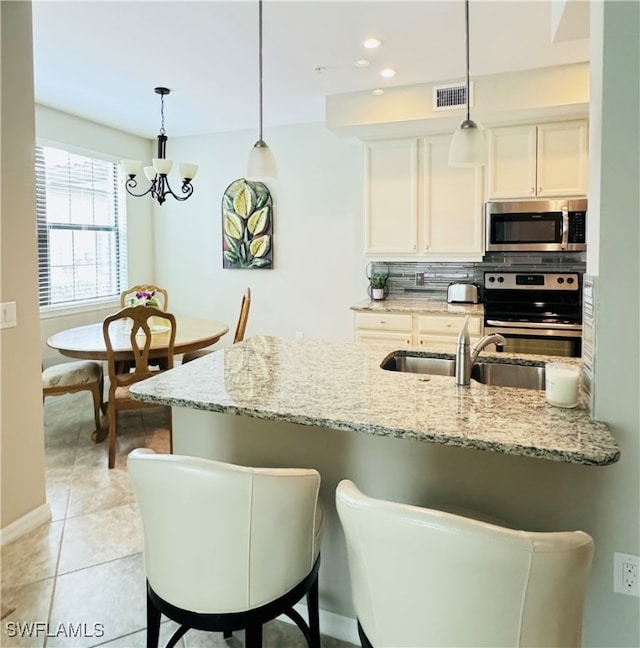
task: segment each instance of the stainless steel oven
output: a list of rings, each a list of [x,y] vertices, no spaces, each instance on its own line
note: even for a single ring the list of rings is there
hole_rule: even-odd
[[[582,349],[582,285],[580,273],[546,273],[526,272],[486,272],[484,276],[485,334],[501,333],[507,341],[504,351],[511,352],[580,357]]]
[[[485,207],[485,251],[533,252],[573,252],[586,250],[586,233],[587,199],[557,199],[549,200],[486,202]]]

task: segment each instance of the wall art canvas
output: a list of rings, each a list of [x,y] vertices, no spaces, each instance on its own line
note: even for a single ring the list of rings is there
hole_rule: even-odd
[[[222,203],[223,249],[223,268],[271,269],[273,265],[273,224],[272,197],[266,185],[260,182],[254,182],[241,178],[231,183],[224,192]]]

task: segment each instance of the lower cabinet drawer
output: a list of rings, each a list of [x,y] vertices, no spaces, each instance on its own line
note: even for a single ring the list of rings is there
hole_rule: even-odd
[[[418,346],[425,348],[433,347],[434,350],[444,349],[448,349],[455,352],[457,345],[457,336],[445,335],[418,335]],[[475,337],[470,337],[470,344],[472,348],[481,338]]]
[[[411,333],[390,332],[363,330],[360,329],[355,331],[355,342],[359,344],[391,344],[395,343],[400,347],[408,347],[412,345],[412,338]]]
[[[385,330],[396,331],[407,331],[410,335],[413,328],[413,316],[410,314],[386,313],[368,313],[356,312],[355,325],[357,329],[369,329],[387,331]]]
[[[432,333],[441,334],[447,334],[457,336],[463,326],[465,318],[463,316],[449,315],[423,315],[418,317],[418,334],[428,334]],[[482,317],[471,317],[469,321],[468,331],[471,336],[480,336],[482,329]]]

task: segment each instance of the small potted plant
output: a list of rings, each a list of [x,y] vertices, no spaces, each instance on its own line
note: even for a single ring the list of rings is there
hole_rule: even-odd
[[[385,290],[386,288],[388,275],[383,273],[375,272],[370,277],[371,296],[373,300],[383,300],[385,297]]]

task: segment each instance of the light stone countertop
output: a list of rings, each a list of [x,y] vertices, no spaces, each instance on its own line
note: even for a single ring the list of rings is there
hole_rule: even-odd
[[[546,404],[544,391],[488,386],[473,381],[469,387],[456,386],[453,377],[387,371],[380,368],[381,361],[396,348],[388,345],[369,345],[256,336],[131,386],[135,398],[160,404],[220,412],[370,434],[395,437],[587,465],[606,465],[619,460],[619,448],[605,424],[591,420],[587,408],[581,405],[573,409],[557,408]],[[524,364],[533,364],[550,357],[518,356]],[[505,361],[515,356],[483,354],[483,360]],[[417,355],[449,357],[453,354],[413,350]]]
[[[484,315],[484,304],[476,304],[456,303],[450,304],[443,300],[429,300],[425,298],[400,298],[388,297],[387,299],[378,301],[372,300],[364,300],[350,307],[351,310],[361,312],[377,312],[400,313],[431,314],[435,313],[440,314],[473,315]]]

